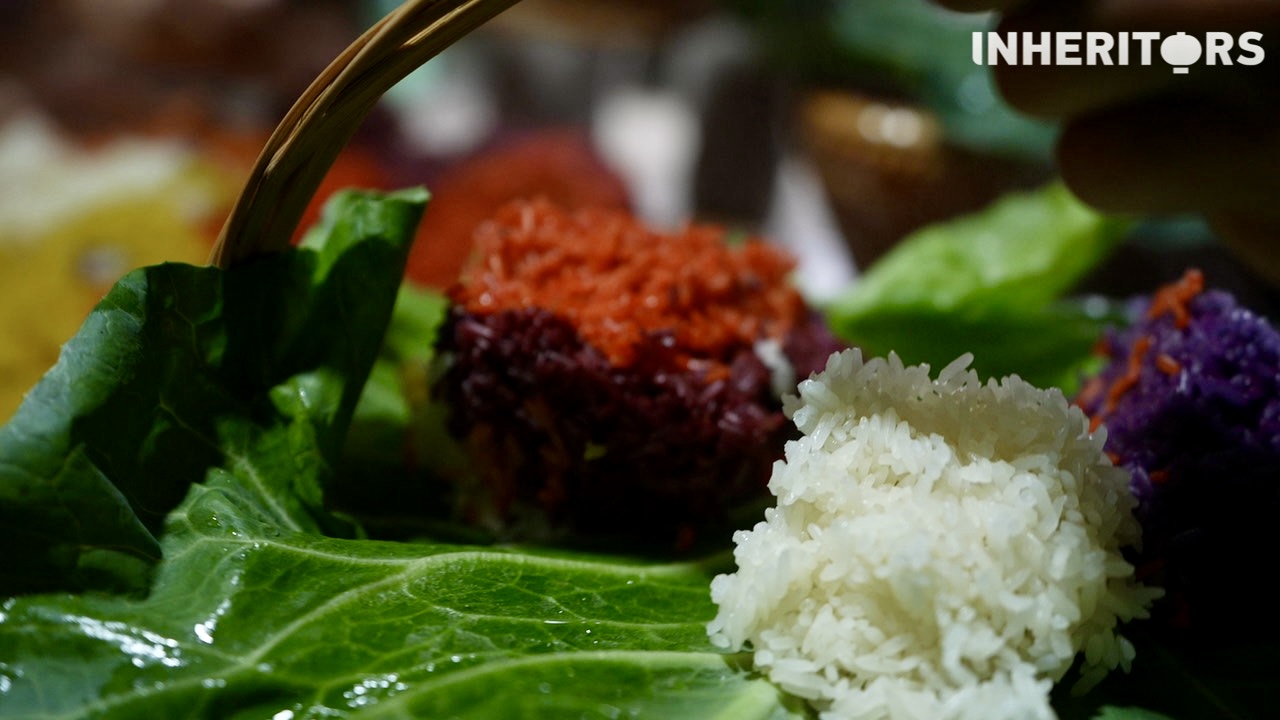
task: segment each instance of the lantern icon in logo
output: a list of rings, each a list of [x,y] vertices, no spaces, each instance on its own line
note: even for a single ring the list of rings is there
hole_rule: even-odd
[[[1198,39],[1183,32],[1179,32],[1166,38],[1161,42],[1160,53],[1163,60],[1173,67],[1172,71],[1176,74],[1187,74],[1189,71],[1187,66],[1193,64],[1200,59],[1202,52],[1202,46]]]

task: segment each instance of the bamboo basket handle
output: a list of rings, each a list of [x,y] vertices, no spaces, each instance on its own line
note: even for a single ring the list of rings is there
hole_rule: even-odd
[[[210,263],[226,268],[287,248],[302,215],[334,161],[384,93],[404,77],[461,38],[519,0],[409,0],[366,31],[318,76],[291,108],[265,144],[215,243]]]

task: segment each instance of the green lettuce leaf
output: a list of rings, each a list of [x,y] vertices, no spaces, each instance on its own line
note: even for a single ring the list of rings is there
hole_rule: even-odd
[[[366,479],[375,474],[388,476],[388,482],[406,482],[405,472],[416,473],[425,470],[439,476],[460,473],[465,465],[465,457],[446,431],[444,409],[429,398],[429,371],[437,331],[444,319],[449,301],[438,292],[406,284],[401,287],[380,353],[363,391],[343,451],[343,475],[355,475]],[[432,457],[405,457],[410,450],[425,447],[433,448]]]
[[[467,542],[492,542],[492,536],[476,528],[466,528],[453,521],[453,502],[447,492],[453,481],[465,477],[471,466],[465,453],[447,429],[447,409],[429,394],[435,338],[449,305],[441,293],[406,283],[401,287],[383,345],[359,401],[338,463],[336,476],[327,493],[331,507],[357,517],[370,533],[383,537],[412,538],[421,536]]]
[[[124,588],[141,591],[160,552],[155,536],[168,512],[184,497],[188,486],[216,468],[235,473],[249,483],[286,486],[268,495],[281,527],[337,531],[340,525],[323,513],[321,479],[346,426],[384,330],[397,287],[385,278],[387,266],[401,265],[426,197],[421,190],[378,201],[352,194],[335,204],[333,217],[341,219],[325,234],[323,247],[296,250],[231,271],[174,264],[144,268],[128,274],[104,298],[0,435],[0,549],[11,559],[0,573],[0,592],[7,594],[51,589]]]
[[[1007,196],[982,212],[919,230],[871,267],[847,293],[830,304],[826,314],[834,332],[875,356],[894,351],[906,362],[943,366],[964,352],[974,353],[974,367],[987,377],[1016,374],[1037,385],[1070,389],[1091,358],[1091,350],[1102,330],[1120,317],[1105,301],[1077,302],[1061,300],[1064,294],[1114,249],[1130,225],[1127,221],[1101,215],[1079,202],[1062,184],[1054,183],[1037,191]]]

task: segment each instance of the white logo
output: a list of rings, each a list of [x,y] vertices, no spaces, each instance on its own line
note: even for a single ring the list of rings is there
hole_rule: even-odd
[[[1085,65],[1129,65],[1134,58],[1140,65],[1152,65],[1153,49],[1158,47],[1159,56],[1177,74],[1187,74],[1190,66],[1202,61],[1206,65],[1259,65],[1266,55],[1260,44],[1263,34],[1255,31],[1244,32],[1237,36],[1226,32],[1206,32],[1202,38],[1183,32],[1162,37],[1160,32],[1027,32],[1016,33],[978,32],[972,33],[972,59],[976,65],[1055,65],[1062,66]]]

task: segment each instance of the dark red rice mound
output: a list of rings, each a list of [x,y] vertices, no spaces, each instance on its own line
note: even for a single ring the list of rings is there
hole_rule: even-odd
[[[582,533],[644,537],[688,544],[702,527],[726,522],[733,509],[764,497],[771,468],[794,429],[783,415],[770,370],[754,350],[757,341],[773,340],[791,362],[798,380],[819,369],[840,345],[787,281],[792,261],[779,251],[757,240],[729,247],[722,232],[703,227],[669,235],[652,232],[625,214],[565,213],[540,202],[508,207],[480,234],[475,271],[450,293],[454,303],[437,342],[441,366],[432,394],[449,408],[449,430],[466,449],[475,473],[456,488],[459,508],[468,520],[522,534]]]

